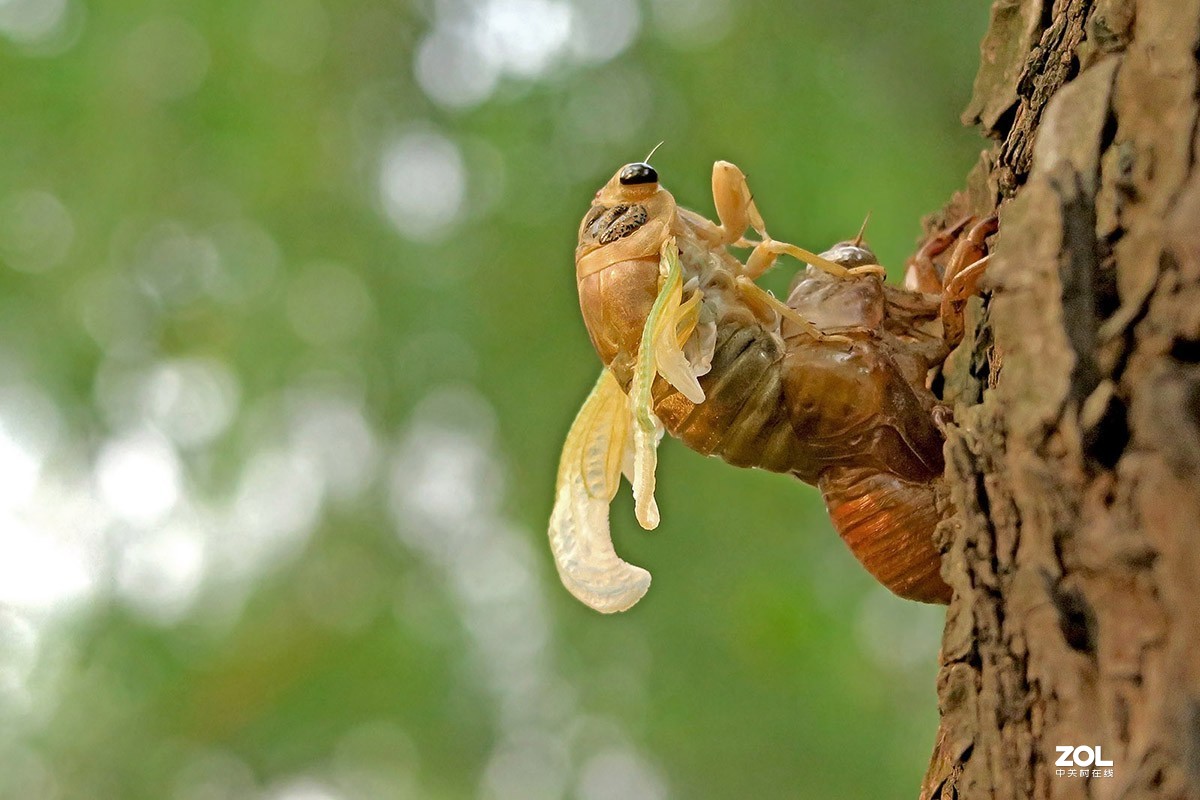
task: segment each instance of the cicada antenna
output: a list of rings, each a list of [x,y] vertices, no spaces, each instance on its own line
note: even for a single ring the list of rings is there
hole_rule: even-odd
[[[661,147],[665,140],[663,140],[656,144],[645,158],[643,163],[649,163],[651,158],[657,150]]]
[[[855,247],[861,247],[865,232],[866,229],[871,217],[871,212],[868,211],[858,233],[852,242]]]

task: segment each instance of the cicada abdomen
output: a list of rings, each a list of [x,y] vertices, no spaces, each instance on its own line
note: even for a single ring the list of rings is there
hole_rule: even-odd
[[[833,525],[858,560],[878,581],[900,597],[928,603],[948,603],[952,593],[940,574],[941,559],[932,537],[940,516],[936,508],[933,484],[906,481],[891,473],[867,469],[836,467],[823,471],[818,483]]]

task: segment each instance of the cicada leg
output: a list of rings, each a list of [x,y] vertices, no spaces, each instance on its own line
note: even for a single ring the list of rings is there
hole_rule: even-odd
[[[774,311],[781,317],[793,322],[806,334],[820,341],[841,342],[847,342],[851,339],[841,335],[824,333],[814,324],[797,311],[781,301],[768,291],[757,285],[747,275],[739,275],[736,280],[737,287],[744,300],[752,304],[757,304]]]
[[[974,217],[969,216],[960,220],[952,226],[941,231],[927,240],[907,264],[904,281],[904,287],[909,290],[932,294],[940,293],[943,286],[942,278],[932,260],[942,254],[957,242],[964,229],[974,221]]]
[[[873,264],[854,267],[846,267],[796,245],[771,239],[764,230],[759,232],[763,240],[754,244],[754,248],[747,260],[744,274],[752,280],[756,279],[772,267],[780,255],[789,255],[801,261],[839,278],[852,278],[864,275],[886,276],[886,269],[882,266]]]
[[[964,236],[959,237],[955,249],[948,262],[942,282],[944,289],[949,289],[961,272],[984,260],[987,252],[986,239],[998,231],[998,217],[993,214],[974,222]]]
[[[712,179],[713,198],[720,224],[712,226],[707,232],[715,244],[753,247],[752,251],[746,262],[743,274],[754,281],[772,267],[780,255],[789,255],[837,277],[846,278],[865,274],[884,275],[885,269],[877,264],[848,268],[796,245],[776,240],[767,233],[763,219],[755,203],[745,175],[739,168],[729,162],[717,161],[714,165]],[[759,237],[759,241],[746,240],[743,235],[748,228],[753,229]]]
[[[941,299],[940,314],[943,325],[943,337],[948,346],[954,347],[961,341],[964,334],[964,311],[967,299],[977,294],[990,257],[986,252],[986,238],[998,230],[998,218],[993,215],[976,222],[959,241],[946,266]]]

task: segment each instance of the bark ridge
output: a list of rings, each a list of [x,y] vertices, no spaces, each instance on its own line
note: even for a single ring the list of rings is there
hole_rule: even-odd
[[[967,187],[926,224],[931,230],[967,213],[1000,212],[1000,232],[988,273],[989,294],[971,304],[968,338],[946,364],[945,393],[956,412],[946,445],[946,498],[955,512],[938,530],[946,580],[955,590],[944,633],[938,689],[942,723],[921,798],[1200,798],[1200,174],[1196,164],[1200,0],[1170,2],[995,0],[972,100],[963,118],[995,140],[967,179]],[[1057,745],[1101,747],[1114,775],[1057,775]]]

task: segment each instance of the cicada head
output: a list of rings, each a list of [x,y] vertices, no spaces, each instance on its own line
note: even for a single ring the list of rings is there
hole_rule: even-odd
[[[637,162],[623,165],[596,194],[592,204],[580,225],[576,261],[579,278],[622,260],[657,255],[659,248],[674,222],[676,211],[674,198],[659,183],[657,171],[647,163]]]
[[[859,237],[854,240],[839,242],[820,255],[838,264],[851,268],[861,266],[878,264],[879,262],[874,252]]]
[[[637,352],[637,344],[658,289],[661,246],[676,225],[677,209],[673,196],[660,185],[657,171],[647,163],[637,162],[623,165],[597,193],[590,208],[581,222],[575,259],[577,282],[584,321],[597,352],[607,366],[622,352],[628,357]]]

